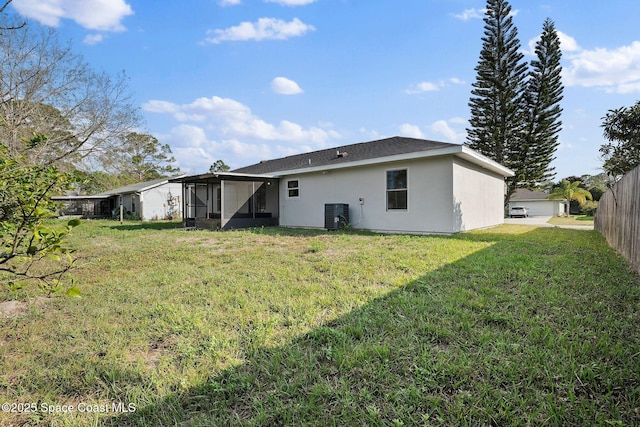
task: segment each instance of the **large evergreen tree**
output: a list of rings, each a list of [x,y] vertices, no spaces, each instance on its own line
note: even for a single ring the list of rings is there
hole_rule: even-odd
[[[559,103],[562,98],[561,68],[560,63],[561,55],[559,39],[552,20],[547,19],[543,26],[543,33],[535,48],[536,58],[531,63],[530,72],[520,49],[520,42],[512,19],[510,6],[506,0],[488,0],[482,49],[479,62],[476,68],[477,76],[469,103],[471,110],[470,127],[468,131],[467,144],[477,151],[513,170],[516,176],[506,179],[505,205],[517,188],[537,186],[555,176],[550,165],[558,145],[558,134],[561,128]]]
[[[517,153],[525,125],[525,119],[522,108],[524,84],[526,76],[527,66],[523,61],[524,55],[520,51],[521,45],[511,15],[511,6],[505,0],[487,0],[483,44],[479,61],[475,69],[477,74],[469,104],[471,111],[470,126],[468,130],[467,143],[471,148],[492,159],[510,168],[514,167],[514,153]]]
[[[536,42],[535,49],[536,58],[531,61],[531,68],[525,94],[525,104],[527,119],[527,127],[520,153],[520,158],[518,174],[521,181],[514,183],[519,187],[537,187],[555,176],[554,169],[550,165],[555,158],[554,154],[559,144],[558,137],[562,124],[560,117],[562,110],[559,104],[563,97],[563,87],[561,77],[562,68],[560,63],[561,57],[560,41],[553,21],[547,19],[543,25],[543,29],[540,39]]]

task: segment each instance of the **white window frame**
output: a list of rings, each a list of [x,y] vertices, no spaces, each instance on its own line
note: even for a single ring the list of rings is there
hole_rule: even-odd
[[[409,168],[401,168],[387,169],[385,172],[385,208],[387,212],[405,212],[409,210]],[[388,189],[388,176],[390,172],[400,172],[404,171],[406,175],[406,188],[402,189]],[[404,191],[406,194],[406,208],[389,208],[389,191],[394,192]]]
[[[300,181],[301,180],[297,179],[286,180],[286,190],[287,198],[290,199],[299,199],[300,197]],[[296,191],[298,195],[291,195],[291,191]],[[290,185],[290,183],[294,183],[295,181],[295,187]]]

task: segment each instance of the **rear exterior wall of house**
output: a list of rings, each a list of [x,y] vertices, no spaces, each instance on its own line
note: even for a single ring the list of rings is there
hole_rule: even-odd
[[[280,225],[290,227],[324,228],[324,203],[348,203],[350,208],[350,224],[355,228],[387,232],[430,233],[450,233],[496,225],[503,222],[503,203],[504,179],[499,175],[484,171],[470,163],[450,156],[418,159],[318,172],[289,175],[280,179]],[[389,176],[400,175],[406,182],[406,190],[394,188],[389,182]],[[391,191],[400,191],[400,203],[390,202]]]

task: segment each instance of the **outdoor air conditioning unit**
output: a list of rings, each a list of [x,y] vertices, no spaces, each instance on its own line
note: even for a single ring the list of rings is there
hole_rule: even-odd
[[[333,203],[331,204],[325,204],[325,228],[328,230],[336,230],[345,227],[349,222],[349,205],[342,203]]]

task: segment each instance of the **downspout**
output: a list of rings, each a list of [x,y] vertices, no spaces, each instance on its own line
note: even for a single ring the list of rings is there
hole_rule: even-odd
[[[120,223],[122,226],[123,222],[123,195],[121,194],[118,195],[120,203],[119,209]]]
[[[187,225],[187,220],[189,212],[188,211],[186,197],[186,182],[182,181],[181,184],[182,199],[181,203],[182,207],[182,214],[183,224],[185,228]]]
[[[220,229],[223,229],[224,225],[226,225],[225,218],[225,180],[221,178],[220,186],[221,184],[221,195],[220,212],[221,210],[220,219]]]
[[[143,193],[138,192],[134,193],[139,197],[139,201],[140,219],[143,220],[144,220],[143,209]]]

